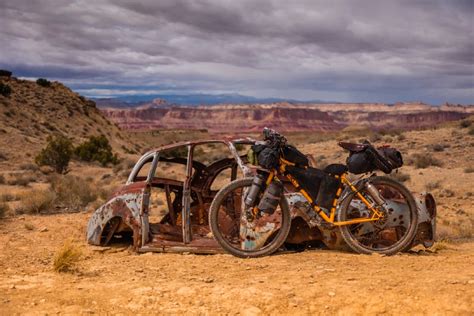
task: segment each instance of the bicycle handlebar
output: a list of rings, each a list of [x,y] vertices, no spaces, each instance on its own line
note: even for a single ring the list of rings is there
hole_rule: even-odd
[[[268,142],[271,146],[280,147],[284,146],[286,144],[287,140],[285,137],[274,130],[266,127],[263,130],[263,134],[264,140]]]

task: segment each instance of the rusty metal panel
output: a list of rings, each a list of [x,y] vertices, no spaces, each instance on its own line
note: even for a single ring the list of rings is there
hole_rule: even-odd
[[[140,191],[137,184],[133,187],[129,193],[118,194],[111,199],[105,204],[95,211],[88,223],[87,232],[87,240],[90,244],[101,245],[101,239],[105,226],[114,218],[118,217],[133,231],[134,239],[134,247],[139,248],[141,241],[141,218],[140,214],[143,196],[143,189],[144,185],[142,182]]]

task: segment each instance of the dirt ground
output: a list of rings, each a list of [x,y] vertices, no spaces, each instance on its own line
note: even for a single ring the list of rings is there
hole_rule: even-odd
[[[29,216],[3,220],[0,224],[0,314],[107,314],[227,314],[231,315],[288,314],[302,315],[317,314],[459,314],[471,315],[474,308],[474,240],[444,244],[436,252],[422,251],[388,257],[376,255],[371,256],[324,250],[315,250],[298,253],[286,253],[253,260],[238,259],[228,255],[158,254],[136,254],[123,245],[102,248],[85,245],[84,232],[89,213]],[[82,250],[82,258],[75,273],[57,273],[52,270],[54,255],[66,240],[73,240]]]

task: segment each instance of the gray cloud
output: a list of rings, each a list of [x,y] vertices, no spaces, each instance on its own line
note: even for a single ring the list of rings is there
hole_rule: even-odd
[[[228,0],[188,1],[175,0],[147,1],[103,0],[93,1],[48,1],[4,0],[0,5],[0,67],[14,70],[18,76],[38,77],[42,76],[60,80],[86,94],[140,93],[161,91],[218,93],[231,92],[302,99],[314,98],[347,101],[396,101],[419,100],[432,103],[451,102],[474,103],[474,33],[472,1],[312,1],[232,1]]]

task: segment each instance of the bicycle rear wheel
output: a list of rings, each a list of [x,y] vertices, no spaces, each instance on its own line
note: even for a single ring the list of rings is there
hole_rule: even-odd
[[[377,190],[386,203],[384,207],[378,209],[384,213],[384,217],[377,221],[341,226],[340,229],[342,237],[351,249],[359,253],[367,254],[376,253],[388,255],[392,255],[398,252],[407,250],[410,246],[412,241],[415,236],[418,218],[416,203],[412,195],[407,188],[400,183],[388,177],[373,177],[368,180]],[[345,221],[353,218],[370,217],[371,212],[355,193],[351,193],[344,201],[341,206],[338,215],[338,221]],[[369,202],[373,202],[374,200],[366,189],[362,188],[360,192]]]
[[[288,235],[291,224],[291,220],[288,203],[283,195],[277,208],[273,214],[262,214],[261,217],[255,219],[247,218],[249,212],[244,203],[245,194],[252,184],[253,178],[245,178],[233,181],[218,192],[211,205],[209,215],[209,221],[213,235],[222,248],[229,253],[235,256],[243,258],[252,258],[270,255],[281,247]]]

